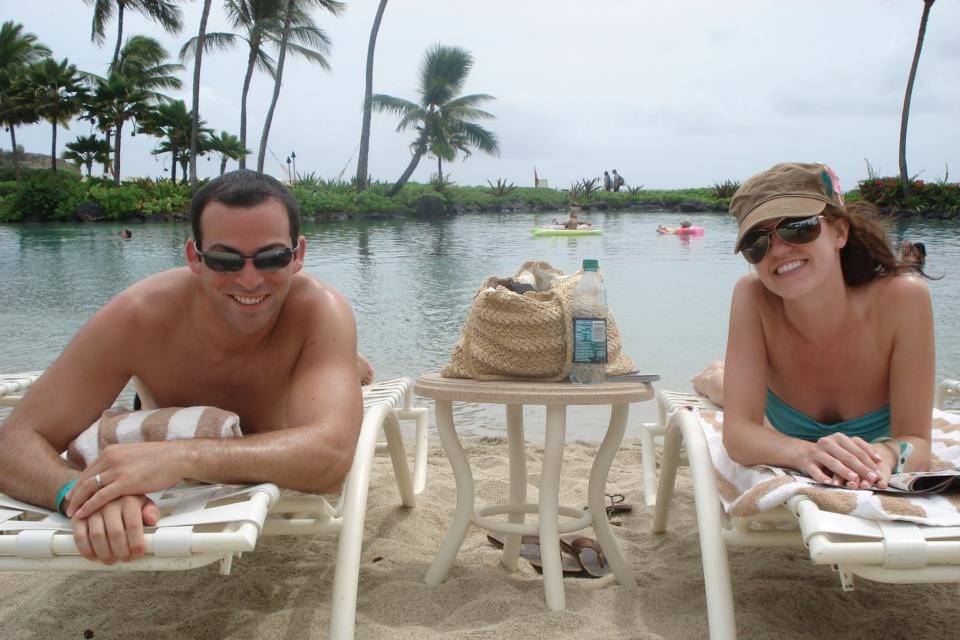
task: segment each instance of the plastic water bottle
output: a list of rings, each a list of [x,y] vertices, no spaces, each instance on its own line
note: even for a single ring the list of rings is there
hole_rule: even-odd
[[[573,325],[573,360],[570,375],[571,383],[596,384],[605,381],[607,358],[607,310],[605,290],[598,273],[598,260],[586,258],[583,262],[583,276],[573,290],[571,306],[571,313]]]

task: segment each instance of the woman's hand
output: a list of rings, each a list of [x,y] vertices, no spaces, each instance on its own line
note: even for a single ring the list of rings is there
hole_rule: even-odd
[[[869,489],[875,485],[880,488],[885,488],[890,472],[886,467],[886,460],[874,446],[859,437],[850,437],[841,433],[835,433],[821,438],[815,443],[807,448],[797,467],[801,471],[805,472],[818,482],[849,488]]]

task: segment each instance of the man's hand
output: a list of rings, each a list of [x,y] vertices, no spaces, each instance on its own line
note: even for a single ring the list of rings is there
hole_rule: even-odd
[[[75,543],[81,555],[86,559],[112,565],[118,560],[126,562],[139,558],[145,553],[146,547],[143,529],[145,525],[151,526],[156,524],[160,516],[159,508],[145,496],[140,495],[122,497],[110,502],[87,518],[73,518],[72,523]]]
[[[159,442],[133,443],[111,445],[104,449],[100,456],[84,471],[70,493],[67,514],[71,518],[85,519],[123,496],[135,496],[163,490],[174,486],[186,477],[186,454],[179,442]]]

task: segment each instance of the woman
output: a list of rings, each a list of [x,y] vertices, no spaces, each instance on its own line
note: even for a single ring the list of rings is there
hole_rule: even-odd
[[[738,281],[733,296],[722,390],[724,405],[724,443],[732,459],[744,465],[764,464],[797,469],[820,481],[850,488],[883,488],[892,472],[927,470],[930,457],[931,415],[934,386],[934,346],[932,308],[925,281],[896,260],[872,206],[860,202],[844,206],[840,184],[832,170],[821,164],[783,163],[752,177],[736,192],[730,208],[740,227],[735,247],[756,269]]]

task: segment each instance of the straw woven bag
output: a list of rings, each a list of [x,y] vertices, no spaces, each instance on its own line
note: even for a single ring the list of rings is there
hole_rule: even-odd
[[[570,305],[573,290],[581,276],[581,272],[566,276],[546,262],[527,261],[514,278],[487,277],[476,293],[460,337],[453,350],[450,361],[440,372],[445,377],[484,380],[503,380],[518,379],[552,381],[564,380],[569,374],[572,358],[573,341]],[[622,352],[622,340],[612,314],[608,313],[608,375],[624,374],[634,369],[633,361]],[[519,295],[505,286],[516,281],[527,282],[536,289]]]

